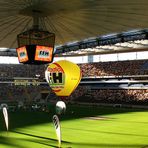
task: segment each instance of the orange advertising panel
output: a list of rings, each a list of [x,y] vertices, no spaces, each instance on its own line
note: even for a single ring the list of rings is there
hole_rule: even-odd
[[[35,56],[35,60],[40,61],[44,61],[48,62],[52,61],[52,58],[53,54],[52,56],[53,52],[53,48],[52,47],[42,46],[38,46],[37,44],[36,49]]]
[[[26,47],[25,46],[15,49],[17,50],[18,58],[20,63],[23,62],[24,62],[28,61],[28,57]]]

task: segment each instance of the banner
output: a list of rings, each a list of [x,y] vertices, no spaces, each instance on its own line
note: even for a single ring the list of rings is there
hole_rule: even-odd
[[[5,107],[3,107],[3,113],[4,117],[7,130],[8,132],[8,115],[7,108]]]
[[[53,118],[53,123],[55,127],[56,133],[58,140],[59,147],[61,147],[61,131],[59,119],[57,115],[54,115]]]

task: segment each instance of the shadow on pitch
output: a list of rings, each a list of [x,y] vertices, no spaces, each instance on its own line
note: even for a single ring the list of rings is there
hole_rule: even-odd
[[[42,148],[44,146],[54,147],[52,148],[58,148],[57,144],[57,140],[50,138],[42,137],[34,135],[32,135],[20,132],[15,132],[19,134],[23,134],[27,136],[31,136],[34,138],[28,138],[30,137],[26,138],[27,137],[23,138],[19,138],[9,137],[11,136],[6,137],[0,136],[0,144],[2,144],[6,146],[17,148],[26,148],[26,142],[28,142],[28,145],[31,145],[31,143],[35,143],[40,145],[41,146],[42,144]],[[100,148],[104,148],[108,147],[113,148],[115,147],[122,148],[138,147],[145,148],[147,147],[147,145],[133,144],[129,145],[131,144],[109,144],[95,143],[91,143],[83,142],[85,143],[77,142],[72,143],[66,142],[62,147],[67,147],[67,145],[65,145],[65,144],[72,145],[69,147],[73,148],[71,147],[85,147],[98,148],[96,147]],[[62,143],[64,142],[63,140]],[[25,142],[25,146],[24,144]],[[40,139],[37,139],[38,138]]]
[[[30,146],[27,146],[32,144],[30,143],[35,143],[43,146],[43,145],[57,148],[56,144],[57,146],[57,144],[56,140],[52,141],[54,140],[48,139],[43,139],[45,140],[41,139],[37,139],[25,138],[21,138],[9,137],[11,136],[6,137],[0,136],[0,144],[2,144],[6,146],[20,148],[25,148]],[[27,141],[28,143],[27,145],[26,143]],[[25,146],[24,144],[25,143]]]
[[[40,124],[44,123],[48,123],[52,121],[51,115],[45,112],[39,112],[23,111],[19,111],[15,112],[10,112],[8,113],[9,119],[9,128],[10,130],[21,127],[27,126]],[[0,123],[0,131],[5,131],[5,129],[6,131],[4,118],[2,112],[0,112],[0,119],[2,119],[2,121]]]
[[[96,130],[92,130],[86,129],[88,130],[84,129],[86,130],[83,129],[83,131],[84,133],[84,131],[93,133],[97,133],[102,134],[100,133],[105,134],[115,135],[119,136],[117,135],[129,136],[142,137],[148,137],[148,135],[132,134],[128,133],[115,132],[111,132]],[[76,128],[68,128],[64,127],[61,129],[65,130],[64,129],[76,130],[75,131],[77,130],[78,131],[82,130],[82,129]]]
[[[47,140],[48,140],[52,141],[57,142],[57,140],[52,138],[49,138],[41,136],[30,134],[22,132],[17,131],[13,130],[15,131],[11,131],[18,134],[23,134],[24,135],[33,137],[42,139]],[[62,143],[71,143],[69,142],[62,140]]]
[[[104,107],[92,106],[78,105],[74,105],[68,104],[67,107],[66,112],[64,115],[60,116],[60,120],[68,120],[77,119],[85,117],[102,116],[107,116],[105,115],[124,113],[132,112],[136,112],[145,111],[142,109],[134,109],[122,108]],[[49,112],[38,112],[24,111],[10,112],[9,115],[9,129],[12,130],[16,128],[18,128],[28,126],[37,125],[39,124],[52,122],[52,118],[55,113],[55,106],[50,106]],[[0,131],[6,131],[4,119],[2,112],[0,112],[0,119],[2,119],[2,121],[0,123]]]
[[[0,144],[2,144],[6,146],[20,148],[21,147],[22,148],[26,148],[26,146],[18,144],[16,141],[17,139],[18,141],[18,138],[6,137],[0,136]]]
[[[67,105],[66,114],[60,117],[61,120],[80,119],[78,118],[88,117],[92,117],[99,116],[97,117],[101,116],[100,117],[108,115],[129,113],[135,112],[139,112],[148,111],[145,109],[138,109],[128,108],[124,108],[108,107],[104,107],[98,106],[100,107],[93,105],[89,106],[85,105]],[[111,120],[110,118],[109,120]]]

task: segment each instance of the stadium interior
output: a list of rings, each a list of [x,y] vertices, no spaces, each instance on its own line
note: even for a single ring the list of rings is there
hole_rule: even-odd
[[[71,61],[75,63],[80,67],[82,74],[82,78],[77,88],[73,91],[71,95],[65,98],[64,102],[69,106],[77,105],[81,108],[83,105],[89,108],[91,116],[96,116],[96,113],[91,110],[90,106],[95,108],[100,107],[100,111],[102,116],[110,115],[110,110],[103,107],[111,107],[116,109],[115,114],[127,112],[139,112],[135,109],[148,109],[148,23],[148,17],[147,0],[126,0],[122,1],[114,0],[80,0],[71,1],[66,0],[62,1],[46,0],[22,0],[24,1],[15,0],[12,4],[10,0],[1,0],[0,3],[0,104],[8,104],[8,110],[13,117],[12,118],[12,133],[15,129],[37,124],[48,123],[47,116],[43,113],[38,115],[41,120],[37,119],[38,114],[35,114],[35,120],[26,124],[20,121],[15,125],[15,119],[17,119],[15,112],[36,111],[48,113],[52,112],[51,105],[55,106],[56,102],[61,99],[51,89],[45,78],[45,70],[50,63],[40,64],[27,64],[19,63],[17,51],[19,34],[25,40],[22,44],[26,44],[26,39],[24,34],[34,27],[54,34],[55,36],[55,45],[53,45],[53,62],[63,59]],[[67,117],[63,118],[63,122],[75,118],[79,119],[82,116],[87,117],[89,113],[85,114],[86,110],[80,115],[76,114],[77,109],[71,108]],[[107,147],[107,145],[90,145],[86,143],[83,147]],[[0,139],[0,144],[4,144],[7,148],[11,146],[17,147],[17,145],[10,145],[14,142],[3,143]],[[138,145],[117,145],[117,147],[133,147]],[[56,147],[55,144],[47,145],[42,141],[40,144],[44,143],[44,147]],[[25,134],[26,131],[18,131],[17,134],[22,134],[26,136],[33,136]],[[63,140],[64,146],[72,144]],[[52,141],[55,137],[51,137],[48,139],[43,139]],[[79,147],[80,143],[75,144],[73,147]],[[148,145],[147,140],[144,144],[139,146]],[[4,132],[4,126],[0,130]],[[1,138],[7,135],[0,135]],[[102,110],[106,110],[106,115]],[[23,119],[27,120],[26,115]],[[43,138],[38,136],[34,138]],[[135,111],[131,111],[134,107]],[[112,145],[114,148],[116,145]],[[123,108],[123,110],[118,109]]]

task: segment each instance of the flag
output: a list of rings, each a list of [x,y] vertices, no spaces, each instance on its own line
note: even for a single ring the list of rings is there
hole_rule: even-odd
[[[3,113],[4,117],[7,130],[8,132],[8,115],[7,108],[5,107],[3,107]]]
[[[59,147],[61,147],[61,129],[59,119],[57,115],[54,115],[53,118],[53,123],[55,127],[56,133],[58,139]]]

